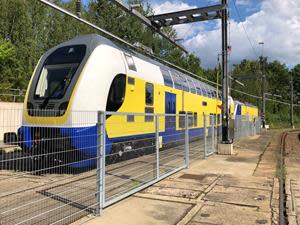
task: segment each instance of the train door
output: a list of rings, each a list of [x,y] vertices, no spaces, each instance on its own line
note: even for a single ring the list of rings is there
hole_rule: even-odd
[[[176,95],[172,93],[166,92],[165,95],[165,113],[168,114],[174,114],[174,116],[170,115],[165,116],[165,128],[166,136],[168,140],[172,140],[172,136],[173,138],[175,137],[174,133],[176,132],[176,123],[177,119],[175,115],[176,113]]]

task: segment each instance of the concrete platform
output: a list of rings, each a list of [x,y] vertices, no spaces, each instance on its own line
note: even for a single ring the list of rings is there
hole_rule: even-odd
[[[271,145],[269,143],[278,140],[280,133],[272,131],[268,131],[264,135],[251,139],[246,139],[242,140],[234,146],[235,155],[214,155],[205,160],[196,160],[191,164],[189,169],[185,169],[129,198],[114,205],[104,210],[103,216],[95,218],[86,217],[74,224],[79,224],[83,223],[91,225],[100,224],[107,224],[111,225],[128,224],[150,225],[154,224],[203,225],[215,225],[219,224],[230,225],[277,224],[278,216],[278,208],[279,202],[278,197],[279,181],[275,178],[276,164],[276,160],[271,156],[278,153],[274,150],[277,144]],[[268,171],[264,171],[267,167]]]

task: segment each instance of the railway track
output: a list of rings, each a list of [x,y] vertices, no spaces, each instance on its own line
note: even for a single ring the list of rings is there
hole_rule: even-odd
[[[300,206],[295,206],[295,202],[293,194],[290,194],[293,192],[292,187],[290,184],[293,179],[288,174],[294,170],[291,167],[289,158],[298,159],[298,163],[300,162],[300,158],[295,157],[290,155],[290,152],[296,152],[296,156],[299,155],[300,149],[300,130],[294,130],[290,131],[286,131],[282,134],[281,138],[280,151],[280,157],[278,163],[278,175],[280,183],[280,187],[279,191],[280,193],[279,218],[279,225],[289,225],[287,224],[295,225],[299,225],[300,219],[300,212],[297,218],[297,207],[299,208]],[[295,215],[295,220],[291,218],[290,214]],[[292,200],[292,204],[288,203]],[[299,175],[298,180],[300,181]],[[298,142],[294,140],[298,140]],[[299,198],[300,196],[296,196]],[[300,170],[300,165],[299,168]]]

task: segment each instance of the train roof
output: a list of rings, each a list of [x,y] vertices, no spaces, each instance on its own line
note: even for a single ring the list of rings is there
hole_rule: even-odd
[[[131,49],[120,45],[100,35],[96,34],[89,34],[87,35],[78,36],[72,39],[57,46],[57,48],[62,47],[67,45],[84,44],[87,46],[87,54],[91,54],[96,47],[103,44],[116,48],[123,52],[127,53],[149,63],[150,63],[159,67],[163,76],[164,80],[168,79],[172,80],[174,84],[174,88],[181,89],[194,93],[198,93],[202,95],[206,95],[208,97],[215,98],[217,94],[215,93],[217,92],[216,88],[210,85],[192,77],[184,72],[179,70],[178,69],[162,63],[142,54]],[[219,98],[221,98],[221,92],[218,92]]]

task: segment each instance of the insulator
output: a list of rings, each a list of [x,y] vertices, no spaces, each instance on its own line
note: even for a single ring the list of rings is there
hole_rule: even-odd
[[[78,17],[81,17],[81,0],[76,0],[76,13]]]

